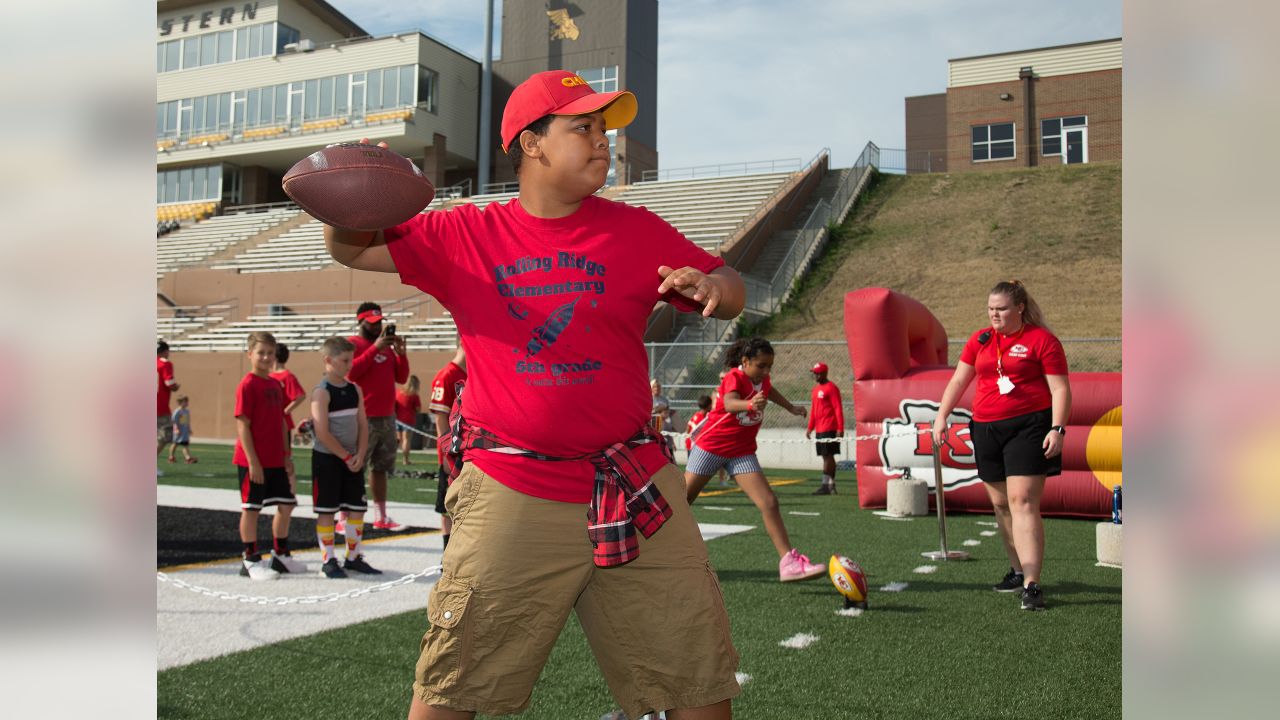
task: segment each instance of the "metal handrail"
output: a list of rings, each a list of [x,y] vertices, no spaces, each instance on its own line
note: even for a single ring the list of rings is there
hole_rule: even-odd
[[[238,205],[230,206],[224,209],[224,215],[238,214],[259,213],[266,212],[275,209],[300,209],[297,204],[291,201],[279,201],[281,202],[262,203]]]
[[[701,177],[719,177],[731,175],[742,175],[789,170],[793,171],[800,166],[800,158],[786,158],[786,159],[751,161],[736,163],[725,163],[714,165],[692,166],[679,168],[642,171],[641,183],[678,179],[695,179]],[[726,172],[730,168],[743,168],[737,172]],[[679,173],[679,177],[672,176]]]

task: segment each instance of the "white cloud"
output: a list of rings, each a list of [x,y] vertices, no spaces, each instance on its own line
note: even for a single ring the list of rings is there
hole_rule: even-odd
[[[947,59],[1121,36],[1120,0],[1081,0],[1071,4],[1034,0],[1016,5],[989,0],[958,3],[945,0],[902,0],[891,4],[860,1],[775,3],[762,0],[678,0],[659,3],[659,97],[639,100],[658,103],[658,148],[663,168],[787,158],[809,159],[825,146],[831,147],[834,166],[849,166],[868,140],[888,149],[904,146],[904,97],[945,92]],[[482,52],[485,0],[406,0],[394,3],[369,0],[331,0],[335,6],[375,35],[417,28],[478,58]],[[500,21],[501,2],[494,11]]]

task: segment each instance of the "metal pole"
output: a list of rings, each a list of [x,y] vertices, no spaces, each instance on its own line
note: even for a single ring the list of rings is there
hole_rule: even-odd
[[[962,551],[949,551],[947,547],[946,527],[945,492],[943,481],[939,445],[935,442],[933,446],[933,457],[935,481],[935,506],[939,523],[940,545],[940,551],[931,551],[922,553],[922,556],[935,560],[958,560],[969,559],[969,553]]]
[[[478,167],[478,186],[482,194],[489,181],[492,142],[491,133],[492,57],[494,0],[488,0],[486,16],[484,48],[481,80]]]

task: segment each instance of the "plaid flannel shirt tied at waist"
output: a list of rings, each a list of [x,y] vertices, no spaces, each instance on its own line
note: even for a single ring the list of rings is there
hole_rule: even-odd
[[[593,560],[596,566],[604,568],[620,566],[638,558],[639,552],[636,529],[648,539],[672,516],[671,508],[631,449],[650,443],[657,443],[670,463],[675,460],[663,436],[647,424],[627,441],[615,443],[601,451],[575,457],[557,457],[510,445],[485,429],[466,423],[461,414],[462,390],[460,386],[450,416],[449,454],[452,461],[451,481],[459,474],[464,451],[473,448],[547,461],[586,460],[595,467],[594,487],[587,515],[587,532],[593,547]]]

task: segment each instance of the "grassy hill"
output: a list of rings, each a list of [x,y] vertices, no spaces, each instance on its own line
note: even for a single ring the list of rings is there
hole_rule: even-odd
[[[1016,278],[1024,282],[1042,308],[1051,327],[1061,338],[1112,337],[1121,334],[1121,168],[1117,163],[966,173],[918,175],[881,175],[832,240],[786,309],[755,330],[776,341],[843,338],[843,297],[854,289],[879,286],[897,290],[924,303],[941,321],[951,339],[960,339],[986,324],[986,292],[998,281]]]

